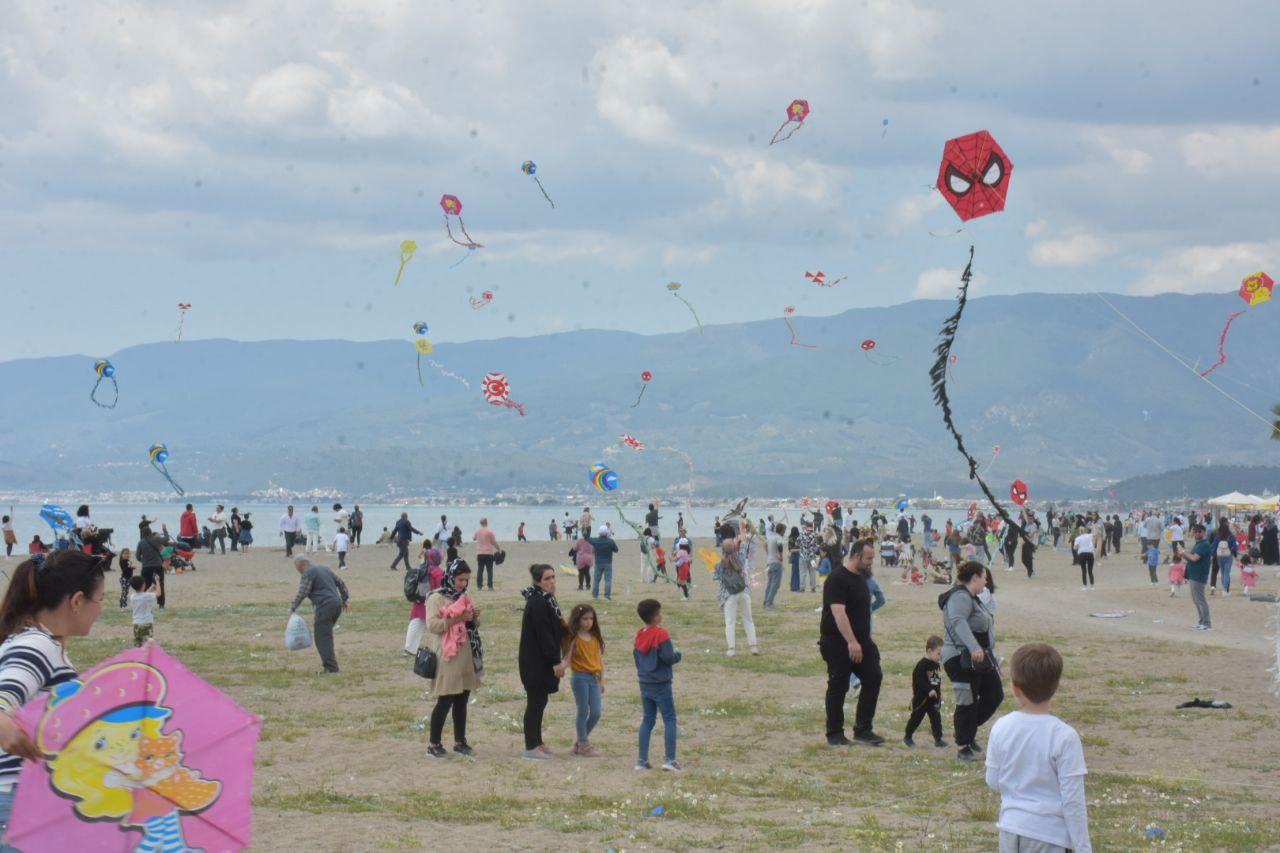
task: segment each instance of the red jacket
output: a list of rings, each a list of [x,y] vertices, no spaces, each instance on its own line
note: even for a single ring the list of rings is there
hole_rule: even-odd
[[[180,526],[179,535],[184,538],[194,538],[200,535],[197,517],[194,511],[184,511],[180,517]]]

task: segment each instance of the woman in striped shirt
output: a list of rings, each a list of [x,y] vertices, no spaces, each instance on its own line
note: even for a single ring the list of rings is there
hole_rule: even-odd
[[[105,559],[69,549],[46,557],[39,555],[22,563],[14,573],[0,607],[0,737],[0,834],[6,830],[11,813],[22,759],[38,761],[41,757],[33,742],[11,716],[39,693],[77,676],[65,654],[63,643],[67,637],[88,635],[103,607]],[[2,845],[0,851],[13,849]]]

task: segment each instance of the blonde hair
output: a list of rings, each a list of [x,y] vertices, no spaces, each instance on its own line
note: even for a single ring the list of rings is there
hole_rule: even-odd
[[[163,719],[147,718],[137,722],[113,723],[97,720],[78,733],[62,750],[48,760],[52,786],[59,792],[77,799],[75,809],[82,816],[90,819],[103,817],[117,819],[127,816],[133,810],[133,795],[131,789],[112,787],[106,784],[107,773],[117,772],[95,755],[94,743],[100,736],[140,728],[143,736],[149,738],[161,738]]]

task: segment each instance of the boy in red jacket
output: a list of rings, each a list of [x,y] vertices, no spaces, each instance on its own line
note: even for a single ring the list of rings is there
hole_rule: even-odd
[[[646,625],[636,635],[633,653],[636,665],[643,707],[643,714],[639,734],[639,751],[636,770],[649,770],[649,743],[658,712],[663,715],[665,755],[662,770],[679,772],[683,769],[676,759],[677,721],[672,689],[672,666],[682,659],[681,652],[674,648],[668,632],[661,627],[662,616],[660,601],[645,598],[637,606],[637,613]]]

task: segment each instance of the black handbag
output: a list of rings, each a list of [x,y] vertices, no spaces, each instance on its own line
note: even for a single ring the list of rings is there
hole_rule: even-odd
[[[494,563],[497,565],[501,565],[505,562],[506,556],[506,552],[503,550],[498,550],[494,555]]]
[[[414,660],[413,669],[415,674],[423,678],[431,680],[437,676],[438,656],[429,647],[423,646],[418,649]]]

